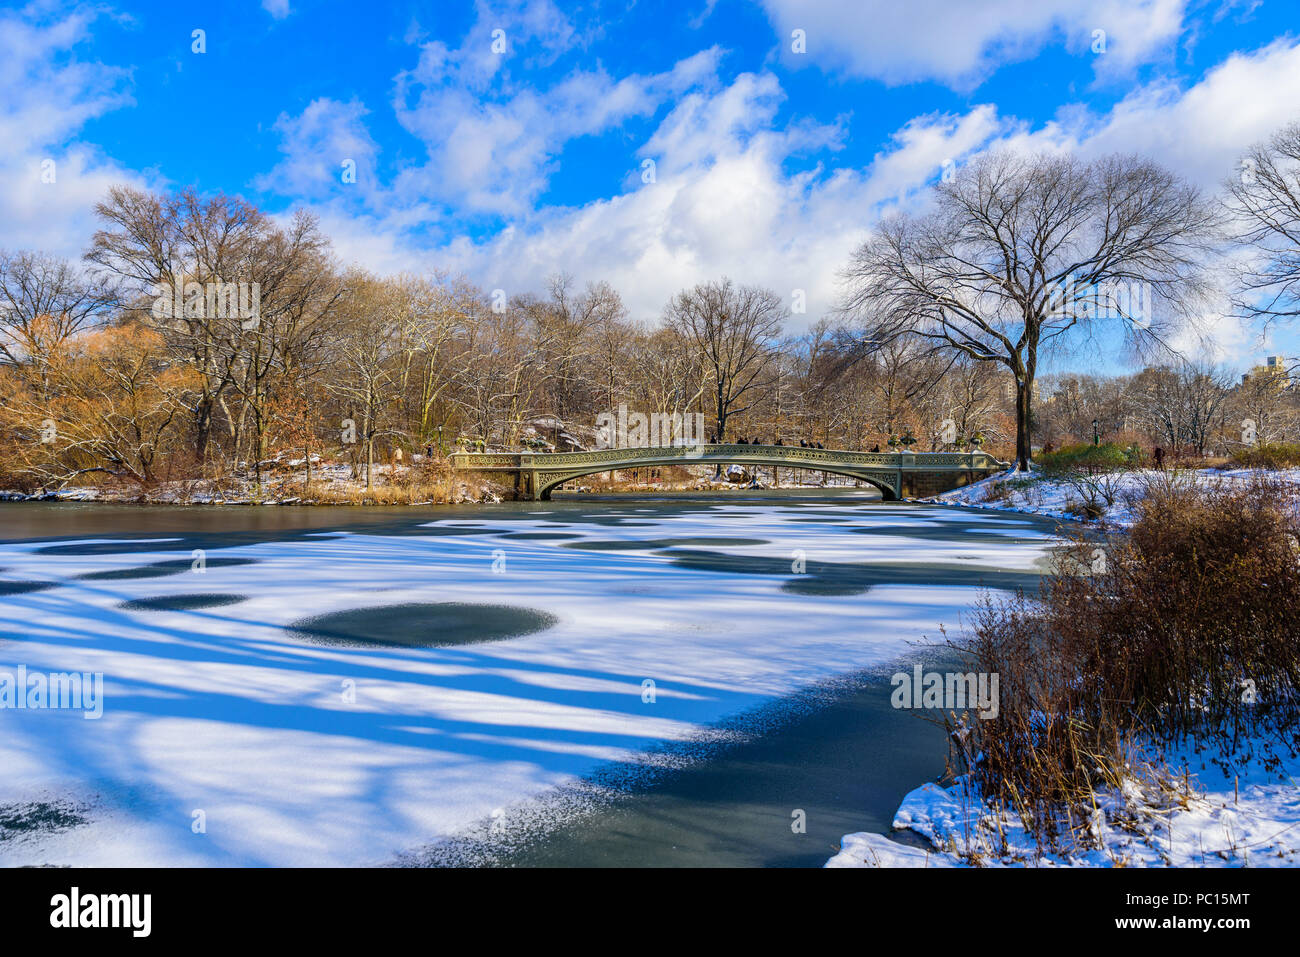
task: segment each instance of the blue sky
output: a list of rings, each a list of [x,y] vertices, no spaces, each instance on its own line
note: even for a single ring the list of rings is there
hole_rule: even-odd
[[[1118,150],[1146,152],[1209,189],[1231,173],[1242,148],[1300,116],[1300,23],[1291,0],[988,0],[984,3],[854,0],[689,0],[682,2],[335,3],[324,0],[229,0],[223,3],[29,4],[0,10],[0,219],[0,244],[79,255],[95,226],[89,209],[111,182],[239,193],[276,214],[307,206],[319,215],[341,258],[382,271],[442,269],[465,274],[487,289],[539,289],[547,275],[563,269],[580,281],[611,280],[637,318],[653,318],[676,288],[722,275],[808,294],[808,314],[791,319],[797,329],[834,305],[836,272],[883,212],[919,206],[944,166],[1000,144],[1094,155]],[[1271,351],[1296,351],[1294,336],[1264,343],[1229,321],[1208,315],[1225,361],[1244,365]],[[41,183],[42,161],[56,162],[56,182]],[[344,162],[355,163],[356,182],[343,182]]]

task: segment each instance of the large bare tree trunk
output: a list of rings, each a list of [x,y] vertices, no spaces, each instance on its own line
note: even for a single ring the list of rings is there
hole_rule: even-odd
[[[1032,449],[1031,424],[1031,406],[1032,384],[1027,382],[1018,382],[1016,392],[1016,462],[1018,471],[1028,472]]]

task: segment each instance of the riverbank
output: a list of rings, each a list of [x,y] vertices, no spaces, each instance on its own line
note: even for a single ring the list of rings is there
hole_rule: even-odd
[[[1096,541],[1090,566],[1067,565],[1038,598],[1011,608],[1000,606],[979,618],[967,668],[1002,675],[1001,714],[992,721],[949,724],[963,774],[949,785],[928,784],[906,795],[891,824],[927,840],[928,848],[899,843],[883,833],[850,832],[827,867],[1101,866],[1300,866],[1300,759],[1294,707],[1297,574],[1296,522],[1300,473],[1286,472],[1130,473],[1118,476],[1126,493]],[[989,481],[1004,509],[1060,516],[1061,483],[1007,474]],[[979,488],[949,494],[984,509]],[[1015,510],[997,483],[1015,483]],[[1019,814],[1027,808],[1038,826],[1029,828]]]
[[[422,456],[416,456],[412,465],[375,465],[369,484],[363,472],[346,463],[323,463],[314,460],[309,474],[301,460],[268,463],[260,481],[246,477],[161,481],[147,487],[111,479],[28,493],[0,489],[0,502],[65,502],[172,505],[304,505],[308,506],[369,505],[417,506],[498,503],[509,499],[513,493],[509,487],[480,475],[459,476],[440,464],[425,465]]]
[[[219,506],[223,505],[382,506],[425,506],[500,503],[514,499],[513,487],[483,475],[451,473],[445,466],[424,467],[418,454],[412,466],[376,465],[370,486],[349,464],[315,464],[309,477],[299,461],[291,464],[296,471],[279,468],[269,469],[261,482],[243,478],[167,481],[145,488],[133,483],[107,482],[32,492],[0,489],[0,502],[70,502],[120,504]],[[743,482],[714,477],[711,469],[702,468],[682,479],[657,481],[592,479],[562,489],[569,494],[656,494],[784,490],[843,490],[868,487],[836,475],[823,482],[781,481],[773,484],[747,476]]]
[[[1230,775],[1189,748],[1167,753],[1161,771],[1134,776],[1100,795],[1093,818],[1080,821],[1076,841],[1055,853],[1039,848],[1016,813],[989,808],[966,777],[946,788],[929,783],[907,794],[894,817],[892,827],[922,837],[929,847],[906,844],[880,833],[857,832],[843,836],[840,852],[826,862],[828,868],[910,867],[1294,867],[1300,864],[1300,757],[1285,758],[1278,768],[1269,770],[1254,760]],[[1261,742],[1246,742],[1242,746],[1258,749]]]
[[[412,507],[476,504],[497,504],[515,500],[515,490],[496,481],[468,479],[432,491],[426,486],[380,486],[369,489],[356,482],[339,482],[324,494],[308,496],[289,494],[292,489],[263,486],[261,493],[253,488],[158,488],[147,492],[81,487],[51,492],[27,494],[0,490],[0,503],[72,503],[130,505],[214,506]],[[852,486],[783,483],[776,485],[753,482],[746,484],[698,482],[683,483],[605,483],[598,486],[582,486],[561,489],[561,494],[576,495],[680,496],[685,499],[702,492],[726,495],[751,492],[850,491]]]
[[[1027,474],[1011,470],[958,489],[917,500],[926,503],[1028,514],[1068,521],[1088,521],[1092,518],[1085,512],[1079,487],[1065,480],[1046,477],[1038,473]],[[1115,497],[1111,504],[1102,503],[1103,509],[1099,517],[1104,523],[1119,527],[1130,526],[1134,519],[1134,505],[1151,487],[1182,483],[1204,486],[1216,485],[1239,486],[1262,478],[1295,486],[1296,498],[1300,501],[1300,469],[1270,471],[1251,469],[1170,469],[1163,470],[1146,469],[1114,473],[1106,478],[1105,494]]]

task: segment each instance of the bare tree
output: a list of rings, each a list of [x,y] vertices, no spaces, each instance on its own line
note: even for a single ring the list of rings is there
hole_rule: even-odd
[[[396,279],[408,304],[404,314],[404,326],[399,336],[402,346],[401,374],[399,380],[400,395],[411,396],[414,406],[409,431],[424,443],[432,436],[434,409],[455,381],[454,371],[449,368],[449,353],[453,350],[456,337],[464,335],[467,325],[472,322],[480,296],[479,291],[463,278],[451,279],[441,273],[426,277],[401,276]],[[411,387],[413,382],[418,383],[418,392]]]
[[[1043,400],[1035,424],[1035,432],[1054,441],[1092,441],[1094,435],[1092,422],[1097,421],[1099,433],[1122,432],[1132,404],[1126,389],[1127,384],[1124,379],[1086,374],[1062,373],[1040,378]]]
[[[1279,369],[1257,368],[1243,375],[1240,382],[1234,386],[1230,400],[1231,421],[1225,424],[1230,445],[1270,444],[1282,441],[1293,433],[1297,420],[1295,393],[1283,372]]]
[[[997,370],[993,364],[973,361],[964,355],[944,371],[937,400],[945,417],[951,420],[955,444],[970,443],[978,437],[981,441],[995,429],[1005,375],[995,374]],[[938,438],[948,445],[941,428]]]
[[[200,461],[206,460],[208,441],[223,392],[231,381],[234,346],[239,319],[209,317],[204,310],[190,310],[198,315],[152,315],[155,302],[189,282],[200,283],[237,278],[249,243],[261,224],[260,214],[246,202],[225,196],[205,201],[192,190],[165,197],[118,185],[94,210],[106,227],[96,232],[85,258],[104,273],[123,281],[134,295],[140,320],[154,326],[166,339],[172,351],[182,356],[203,378],[193,411],[196,449]]]
[[[348,292],[339,309],[341,334],[337,343],[338,378],[332,383],[332,391],[341,399],[361,441],[365,459],[365,486],[372,489],[376,438],[397,434],[395,415],[403,366],[401,361],[417,300],[412,297],[412,287],[401,279],[385,280],[355,269],[345,276]]]
[[[21,392],[6,396],[10,412],[32,432],[48,429],[48,441],[23,443],[18,447],[30,471],[40,476],[43,482],[58,481],[63,484],[89,472],[106,472],[130,479],[146,487],[155,483],[157,467],[170,449],[173,421],[183,414],[192,397],[191,389],[198,377],[189,367],[167,362],[161,337],[147,328],[129,324],[100,329],[78,338],[69,348],[53,354],[48,362],[49,396]]]
[[[1031,405],[1040,352],[1074,328],[1107,318],[1118,320],[1128,335],[1160,340],[1162,326],[1172,322],[1202,287],[1200,266],[1219,222],[1215,210],[1195,188],[1151,162],[1137,157],[1111,157],[1088,163],[1059,156],[1028,156],[1002,151],[986,154],[934,189],[935,210],[925,216],[897,215],[882,222],[875,236],[855,251],[843,275],[846,291],[843,308],[858,324],[865,349],[902,337],[918,337],[936,351],[960,353],[979,361],[996,361],[1008,367],[1015,383],[1017,465],[1027,471],[1031,454]]]
[[[1178,365],[1147,368],[1133,377],[1127,390],[1127,398],[1138,424],[1174,451],[1189,447],[1202,456],[1215,429],[1222,424],[1224,407],[1232,393],[1231,377],[1223,370],[1207,365],[1185,361]]]
[[[285,373],[310,349],[311,339],[326,332],[345,290],[329,255],[329,242],[319,231],[316,218],[299,210],[285,229],[271,228],[259,235],[249,252],[244,274],[260,289],[260,311],[256,319],[240,321],[232,339],[231,388],[241,398],[240,428],[235,435],[236,457],[244,434],[256,477],[260,485],[268,422],[268,405]]]
[[[266,389],[270,375],[283,370],[290,354],[340,296],[326,241],[313,217],[300,212],[283,229],[246,201],[223,195],[205,199],[191,189],[162,197],[128,187],[114,187],[95,211],[106,227],[95,233],[85,259],[132,288],[139,319],[162,333],[171,349],[202,375],[202,385],[193,410],[196,454],[204,461],[216,411],[224,410],[237,455],[245,417],[250,420],[254,463],[260,460],[265,424]],[[254,322],[212,291],[240,286],[258,293],[258,314]],[[242,410],[233,414],[224,403],[231,388],[243,398]]]
[[[490,444],[497,437],[505,447],[518,444],[524,421],[538,413],[538,394],[545,384],[543,361],[551,347],[551,327],[532,322],[530,317],[540,308],[536,297],[525,295],[511,299],[503,310],[481,303],[467,328],[457,401],[481,440]]]
[[[705,389],[705,377],[701,374],[700,357],[690,343],[684,340],[675,329],[661,327],[639,337],[632,356],[639,372],[639,393],[649,411],[677,415],[689,412],[699,401]]]
[[[701,355],[713,390],[716,436],[720,442],[724,440],[728,418],[746,411],[761,394],[767,379],[770,352],[781,329],[783,310],[780,298],[770,290],[754,286],[737,286],[725,277],[721,282],[704,283],[675,295],[666,308],[666,323],[688,340]]]
[[[598,296],[601,302],[596,314],[596,323],[593,336],[595,340],[592,349],[593,361],[598,363],[599,379],[604,408],[607,412],[615,407],[621,381],[625,381],[629,368],[629,346],[637,333],[627,320],[627,312],[617,292],[608,283],[600,282],[592,288],[593,295]]]
[[[0,361],[14,365],[33,365],[39,378],[45,375],[44,366],[76,334],[103,319],[118,302],[117,290],[113,285],[94,281],[65,260],[32,251],[0,252]]]
[[[1294,319],[1300,315],[1300,121],[1280,130],[1267,142],[1253,146],[1242,161],[1239,174],[1227,182],[1228,204],[1237,221],[1236,241],[1248,249],[1249,263],[1239,276],[1240,287],[1234,301],[1241,315],[1270,322],[1277,319]]]

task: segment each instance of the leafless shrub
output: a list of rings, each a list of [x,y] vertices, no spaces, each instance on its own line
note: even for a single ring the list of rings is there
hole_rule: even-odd
[[[1141,749],[1189,740],[1226,769],[1252,757],[1275,767],[1282,752],[1295,753],[1300,746],[1300,520],[1292,490],[1262,479],[1248,485],[1194,486],[1176,476],[1151,479],[1130,532],[1098,536],[1081,530],[1057,560],[1057,573],[1035,597],[985,598],[977,608],[970,637],[954,646],[972,659],[972,669],[1000,674],[999,716],[963,727],[961,747],[954,749],[955,769],[969,772],[987,801],[1016,810],[1042,845],[1056,846],[1067,833],[1075,834],[1096,804],[1097,791],[1134,777]]]

